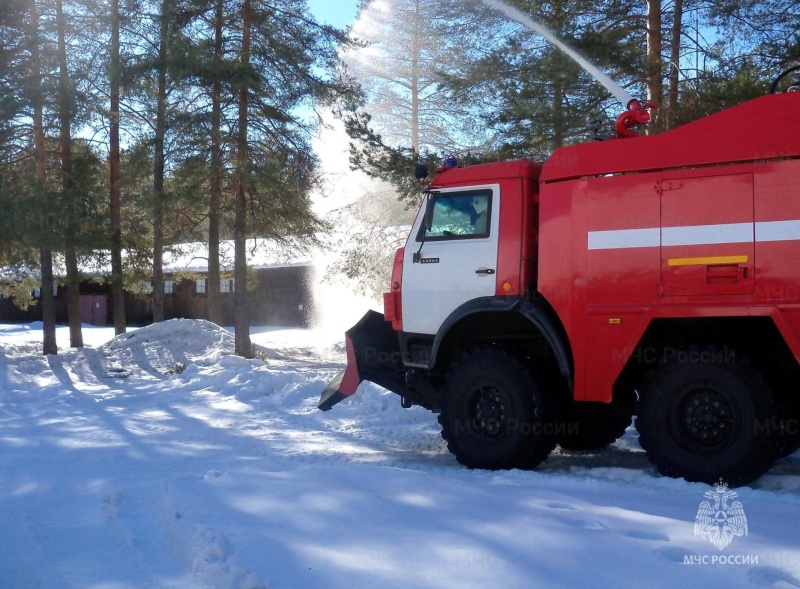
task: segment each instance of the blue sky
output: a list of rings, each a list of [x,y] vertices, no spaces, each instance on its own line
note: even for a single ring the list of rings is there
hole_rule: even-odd
[[[339,27],[343,27],[352,23],[355,19],[357,11],[358,0],[308,0],[308,5],[310,10],[320,22],[327,23]]]

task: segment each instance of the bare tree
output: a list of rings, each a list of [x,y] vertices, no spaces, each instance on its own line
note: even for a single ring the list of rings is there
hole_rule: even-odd
[[[344,59],[353,75],[363,87],[365,94],[364,110],[370,114],[370,123],[388,146],[408,146],[417,154],[426,149],[436,152],[468,151],[483,143],[484,137],[479,134],[472,134],[474,118],[468,104],[460,103],[453,95],[444,91],[445,72],[461,71],[464,57],[470,53],[467,36],[460,36],[459,61],[453,60],[451,50],[458,44],[455,33],[457,21],[452,11],[455,7],[432,0],[392,0],[388,2],[366,2],[353,29],[362,45],[344,53]]]

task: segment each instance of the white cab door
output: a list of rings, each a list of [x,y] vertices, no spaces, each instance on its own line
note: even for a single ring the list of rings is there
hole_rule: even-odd
[[[446,318],[459,306],[473,299],[495,294],[498,247],[498,236],[500,205],[498,185],[437,191],[427,197],[433,201],[433,213],[431,229],[423,234],[424,203],[406,243],[403,268],[402,303],[403,330],[408,333],[435,334]],[[414,263],[414,255],[419,251],[419,261]]]

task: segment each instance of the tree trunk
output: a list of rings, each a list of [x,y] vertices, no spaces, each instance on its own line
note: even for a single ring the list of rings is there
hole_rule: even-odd
[[[74,348],[77,347],[83,347],[84,343],[82,337],[80,298],[80,273],[78,265],[76,248],[68,245],[65,248],[65,257],[67,297],[67,306],[70,337],[70,346]]]
[[[111,0],[111,22],[112,26],[111,39],[110,90],[110,139],[109,152],[110,174],[110,211],[112,238],[111,250],[112,294],[113,320],[116,335],[126,332],[125,300],[124,295],[122,253],[120,175],[120,115],[119,110],[120,92],[120,21],[119,0]]]
[[[662,74],[663,70],[662,57],[662,42],[661,13],[662,9],[661,0],[648,0],[647,33],[647,87],[648,95],[647,99],[660,107],[663,106],[663,85]],[[662,110],[658,108],[653,115],[653,122],[649,127],[651,133],[656,133],[662,129],[664,116]]]
[[[70,89],[65,36],[66,26],[62,0],[56,0],[59,71],[59,90],[60,148],[62,196],[66,201],[75,198],[75,182],[72,169],[72,153],[71,126],[72,94]],[[69,220],[70,228],[67,232],[64,248],[65,253],[67,305],[70,340],[70,346],[74,348],[83,347],[80,307],[80,276],[75,245],[69,241],[75,233],[74,222],[74,214],[70,211]]]
[[[153,265],[152,288],[152,304],[153,322],[160,322],[164,320],[164,297],[163,252],[164,245],[163,232],[164,204],[164,184],[165,162],[164,146],[166,131],[166,111],[168,43],[170,7],[169,0],[162,0],[162,7],[160,23],[160,44],[159,48],[156,128],[154,144],[153,201]]]
[[[33,86],[33,133],[34,153],[39,192],[43,195],[47,190],[47,178],[43,123],[43,96],[40,54],[39,23],[36,0],[30,0],[30,21],[32,38],[31,49],[31,79]],[[41,276],[41,300],[43,323],[43,354],[57,354],[57,348],[55,324],[55,307],[53,297],[53,263],[51,247],[44,227],[43,234],[39,237],[43,240],[40,252]]]
[[[52,251],[46,247],[42,247],[40,251],[41,277],[41,297],[43,328],[43,354],[57,354],[55,303],[54,304],[53,291],[54,280],[53,273],[53,262]]]
[[[677,125],[676,115],[677,111],[679,94],[679,71],[682,27],[683,7],[683,0],[675,0],[674,15],[670,48],[669,80],[666,128],[669,129]]]
[[[411,142],[412,148],[416,154],[420,149],[419,108],[420,99],[419,94],[419,77],[420,67],[419,63],[421,47],[420,32],[420,22],[422,17],[420,13],[420,0],[415,0],[414,5],[414,31],[412,39],[411,58],[411,93],[411,121],[410,119]]]
[[[247,191],[248,147],[248,104],[249,82],[243,81],[239,90],[239,112],[237,144],[237,167],[234,232],[235,262],[234,267],[236,288],[234,295],[235,353],[248,358],[252,356],[252,347],[249,334],[249,316],[247,300],[247,264],[246,259]],[[244,68],[249,65],[250,53],[251,0],[244,0],[242,12],[243,29],[242,34],[241,62]]]
[[[220,233],[220,210],[222,199],[222,173],[221,128],[221,101],[222,85],[219,78],[220,74],[218,68],[221,64],[223,56],[223,7],[222,0],[215,0],[215,75],[212,92],[211,164],[208,247],[208,278],[207,293],[208,315],[209,321],[220,325],[223,321],[220,288],[220,259],[219,255]]]

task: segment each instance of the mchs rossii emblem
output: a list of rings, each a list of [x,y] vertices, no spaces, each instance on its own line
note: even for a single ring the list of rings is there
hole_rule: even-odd
[[[730,544],[734,537],[748,536],[748,524],[742,503],[737,498],[737,493],[729,489],[727,484],[721,480],[714,485],[715,489],[704,494],[707,500],[700,504],[696,517],[694,527],[695,536],[707,539],[721,551]]]

